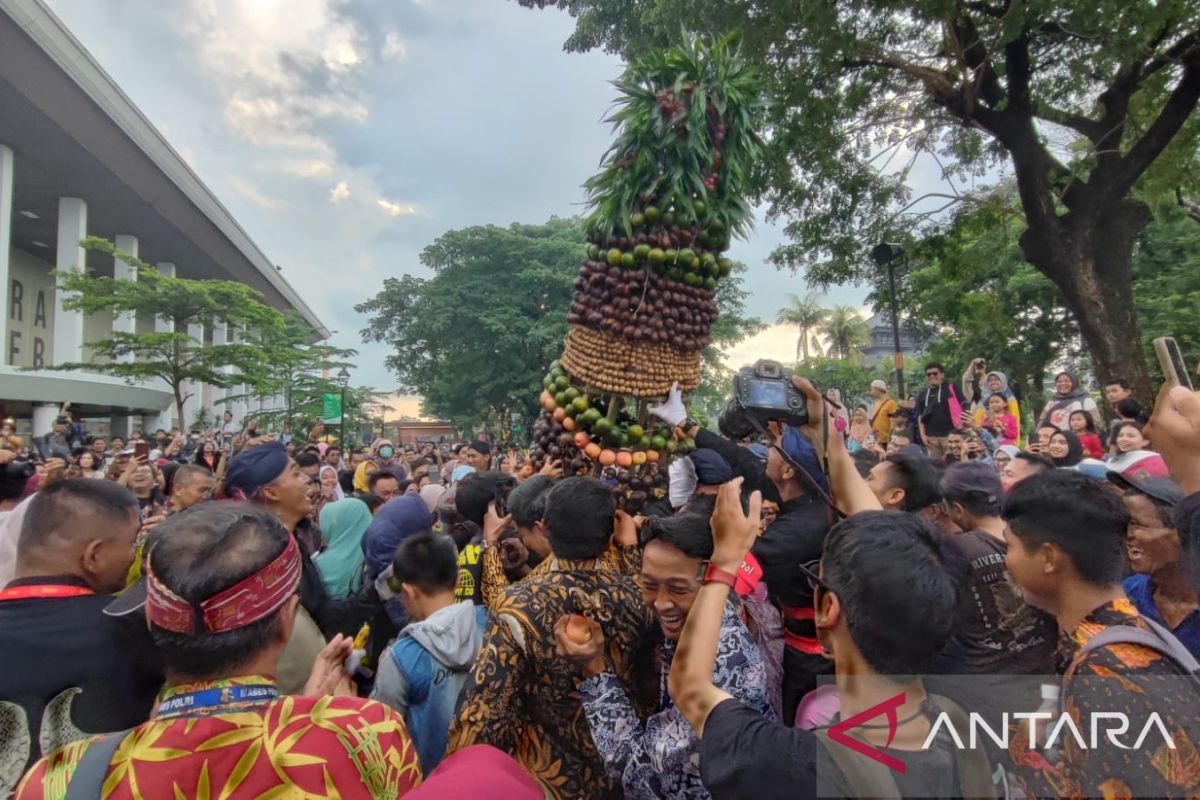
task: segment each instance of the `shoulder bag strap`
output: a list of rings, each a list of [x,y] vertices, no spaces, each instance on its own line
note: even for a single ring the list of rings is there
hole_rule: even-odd
[[[131,729],[105,734],[93,740],[84,752],[69,782],[65,800],[98,800],[102,795],[102,787],[112,758]]]

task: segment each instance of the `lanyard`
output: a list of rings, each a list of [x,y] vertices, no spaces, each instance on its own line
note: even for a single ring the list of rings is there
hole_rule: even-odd
[[[86,587],[58,584],[35,584],[11,587],[0,591],[0,601],[51,598],[66,598],[93,595],[95,591]]]
[[[160,702],[155,710],[154,717],[160,719],[168,717],[188,715],[205,715],[222,711],[242,710],[249,706],[263,705],[272,701],[279,697],[280,693],[275,686],[267,684],[251,684],[207,689],[175,695]]]

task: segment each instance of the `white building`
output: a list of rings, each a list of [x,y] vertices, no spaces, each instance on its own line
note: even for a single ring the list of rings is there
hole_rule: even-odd
[[[65,311],[59,304],[51,270],[87,269],[120,277],[132,277],[126,264],[85,252],[77,245],[86,235],[102,236],[166,273],[185,278],[237,280],[261,292],[266,302],[281,310],[294,309],[308,321],[317,337],[328,338],[329,332],[227,210],[41,0],[0,0],[0,308],[4,308],[0,384],[0,416],[15,416],[22,428],[31,423],[35,436],[48,431],[61,403],[68,400],[93,429],[126,435],[132,427],[172,427],[174,400],[162,382],[129,385],[121,379],[88,372],[28,372],[22,368],[87,361],[86,342],[106,338],[112,330],[154,330],[156,319],[127,319]],[[185,426],[199,404],[208,409],[227,392],[202,385],[185,409]],[[194,325],[188,333],[218,344],[237,331]],[[281,407],[280,398],[263,398],[233,409],[239,419],[248,411]]]

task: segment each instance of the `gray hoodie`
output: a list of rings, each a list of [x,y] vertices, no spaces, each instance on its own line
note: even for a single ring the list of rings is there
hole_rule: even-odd
[[[409,624],[382,655],[371,698],[385,703],[404,715],[410,734],[416,745],[424,774],[428,774],[440,761],[446,749],[449,728],[455,705],[482,642],[482,634],[487,618],[486,607],[464,602],[444,607],[423,620]]]

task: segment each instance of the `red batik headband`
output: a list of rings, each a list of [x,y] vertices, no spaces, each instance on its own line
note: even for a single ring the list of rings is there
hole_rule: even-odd
[[[197,619],[201,619],[207,633],[222,633],[242,628],[267,617],[278,609],[296,592],[301,576],[301,554],[295,538],[290,535],[288,543],[281,554],[261,569],[233,586],[196,605],[181,598],[158,579],[153,570],[150,555],[146,560],[147,611],[150,622],[163,629],[183,634],[196,633]]]

